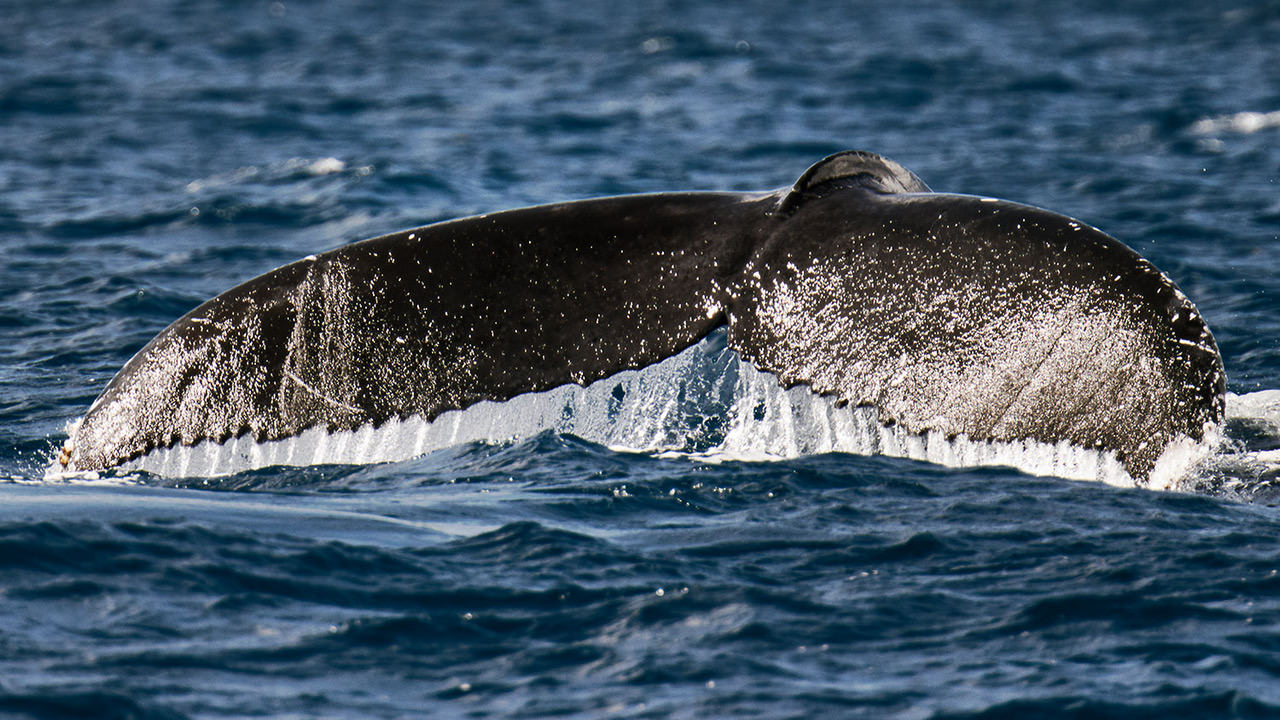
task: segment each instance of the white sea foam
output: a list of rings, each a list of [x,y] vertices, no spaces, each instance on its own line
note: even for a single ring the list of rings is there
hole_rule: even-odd
[[[1204,118],[1195,122],[1190,128],[1193,133],[1201,135],[1213,135],[1228,132],[1247,134],[1270,128],[1280,127],[1280,110],[1270,112],[1243,112]]]
[[[235,170],[192,181],[187,184],[186,189],[188,193],[199,193],[206,190],[258,181],[276,181],[299,173],[311,176],[320,176],[338,173],[347,170],[347,163],[335,157],[309,158],[296,157],[282,161],[260,166],[255,165],[243,166]],[[361,169],[357,169],[357,174],[368,174]]]
[[[1063,443],[973,441],[936,432],[918,434],[881,424],[873,407],[842,407],[802,386],[784,390],[773,375],[758,371],[725,346],[723,333],[718,333],[692,348],[643,370],[626,371],[584,387],[570,384],[544,392],[524,394],[502,403],[483,402],[461,411],[446,412],[431,422],[414,416],[348,432],[331,433],[317,427],[287,440],[259,443],[246,436],[220,444],[210,442],[157,450],[122,467],[126,471],[142,470],[171,477],[221,475],[276,465],[359,464],[406,460],[448,446],[471,442],[508,442],[546,431],[569,433],[620,450],[681,453],[712,461],[740,459],[763,460],[830,452],[890,455],[957,467],[1001,465],[1032,473],[1130,486],[1135,483],[1112,454]],[[1171,444],[1157,464],[1148,487],[1170,487],[1209,452],[1215,440],[1197,443],[1189,439]],[[1280,391],[1272,400],[1280,408]]]
[[[1264,493],[1268,501],[1280,499],[1278,482],[1280,478],[1280,424],[1280,390],[1271,389],[1240,395],[1228,393],[1226,399],[1226,418],[1227,438],[1218,454],[1213,457],[1202,477],[1192,478],[1188,485],[1189,489],[1205,489],[1226,494],[1233,494],[1252,499]]]
[[[1226,412],[1227,420],[1254,420],[1271,428],[1275,434],[1280,435],[1280,390],[1271,389],[1240,395],[1228,393],[1226,397]]]

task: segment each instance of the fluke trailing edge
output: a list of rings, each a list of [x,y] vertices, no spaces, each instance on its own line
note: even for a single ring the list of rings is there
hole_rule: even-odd
[[[1216,343],[1198,312],[1171,281],[1128,247],[1085,224],[1039,208],[974,196],[935,193],[899,164],[868,152],[844,152],[815,164],[790,188],[759,194],[697,192],[615,197],[534,207],[454,220],[352,244],[278,268],[209,300],[169,326],[126,363],[71,434],[59,462],[71,471],[113,468],[161,449],[249,437],[266,444],[311,430],[352,431],[414,416],[430,421],[444,412],[574,383],[583,384],[660,362],[726,325],[729,347],[786,386],[803,385],[844,405],[873,407],[879,422],[898,430],[985,442],[1064,444],[1111,453],[1139,483],[1150,475],[1168,446],[1210,439],[1223,419],[1225,379]]]

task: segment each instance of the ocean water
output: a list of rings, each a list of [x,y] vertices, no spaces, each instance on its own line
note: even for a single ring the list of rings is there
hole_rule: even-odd
[[[543,0],[507,3],[4,2],[0,67],[0,718],[762,717],[969,718],[1260,718],[1280,716],[1280,174],[1280,6],[1275,3],[929,2],[907,4],[640,2],[612,6]],[[1153,491],[990,468],[955,469],[899,458],[816,452],[778,461],[619,451],[569,433],[543,432],[505,443],[466,442],[393,464],[266,468],[214,479],[127,475],[88,480],[45,478],[57,446],[117,369],[161,328],[207,298],[275,266],[364,237],[474,213],[591,196],[673,190],[755,190],[786,186],[823,155],[848,148],[877,151],[907,166],[937,190],[1005,197],[1080,218],[1129,244],[1171,276],[1198,305],[1221,346],[1231,394],[1226,445],[1177,491]]]

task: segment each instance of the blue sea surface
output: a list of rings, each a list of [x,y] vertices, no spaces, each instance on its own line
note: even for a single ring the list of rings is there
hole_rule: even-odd
[[[1280,385],[1280,7],[1276,2],[929,2],[912,3],[512,2],[4,2],[0,67],[0,718],[711,718],[1280,718],[1280,408],[1234,419],[1224,457],[1193,494],[1125,489],[991,468],[951,469],[899,459],[828,454],[767,463],[623,453],[553,432],[505,444],[467,444],[389,465],[271,468],[220,478],[107,477],[95,482],[44,477],[56,449],[111,376],[159,330],[207,298],[275,266],[361,238],[459,216],[581,197],[673,190],[765,190],[788,185],[821,156],[847,148],[880,152],[910,168],[936,190],[1004,197],[1077,217],[1126,242],[1163,269],[1198,305],[1221,346],[1230,391],[1262,408]]]

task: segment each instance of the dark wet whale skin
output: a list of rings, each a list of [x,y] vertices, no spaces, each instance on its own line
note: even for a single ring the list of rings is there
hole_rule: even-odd
[[[253,435],[259,442],[287,438],[315,426],[341,431],[417,414],[430,420],[445,411],[571,383],[583,384],[670,357],[728,323],[730,345],[755,366],[849,404],[875,406],[883,423],[977,440],[1062,442],[1113,451],[1136,480],[1144,480],[1169,442],[1183,436],[1198,440],[1223,420],[1225,377],[1215,341],[1195,307],[1154,267],[1120,242],[1080,222],[1039,208],[971,196],[934,193],[902,166],[868,152],[833,155],[809,169],[793,187],[768,194],[682,193],[617,197],[533,207],[450,221],[351,244],[274,270],[213,298],[163,330],[116,375],[69,439],[63,465],[76,470],[111,468],[160,447]]]

